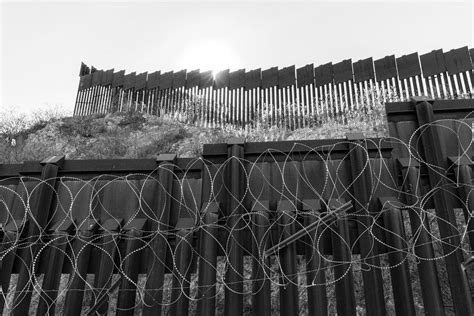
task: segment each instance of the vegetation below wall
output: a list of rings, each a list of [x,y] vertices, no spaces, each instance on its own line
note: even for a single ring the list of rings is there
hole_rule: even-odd
[[[245,129],[229,125],[217,128],[201,127],[183,122],[178,118],[153,116],[136,112],[101,114],[79,117],[67,117],[56,111],[45,115],[33,115],[32,121],[23,116],[12,113],[0,113],[0,163],[17,163],[28,160],[40,160],[52,155],[66,155],[67,159],[145,158],[152,158],[162,152],[172,152],[181,157],[197,157],[202,151],[202,145],[206,143],[221,143],[232,137],[245,137],[247,141],[265,141],[315,139],[344,138],[346,133],[355,132],[362,132],[368,137],[382,137],[387,135],[386,121],[383,107],[380,103],[370,113],[350,113],[337,120],[323,117],[320,122],[311,126],[291,131],[268,125],[263,122],[256,122],[255,128]]]

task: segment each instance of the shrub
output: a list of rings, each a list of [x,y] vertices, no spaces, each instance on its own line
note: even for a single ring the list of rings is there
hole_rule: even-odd
[[[133,111],[132,111],[121,113],[119,114],[123,117],[122,118],[118,124],[119,127],[128,127],[133,130],[141,129],[141,128],[146,121],[146,120],[142,113]]]
[[[73,136],[92,137],[99,134],[104,133],[106,130],[105,122],[103,119],[105,115],[101,114],[95,114],[87,116],[72,117],[64,118],[62,124],[59,125],[59,129],[64,135],[69,136]]]

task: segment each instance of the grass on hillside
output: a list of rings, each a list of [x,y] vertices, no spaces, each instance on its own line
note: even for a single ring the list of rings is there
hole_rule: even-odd
[[[387,136],[387,127],[383,102],[377,102],[374,107],[367,111],[356,111],[344,114],[335,119],[323,113],[314,118],[304,118],[312,123],[304,128],[293,130],[268,125],[268,116],[263,115],[258,117],[258,121],[254,122],[254,128],[245,128],[229,125],[214,128],[198,126],[179,116],[158,117],[137,112],[127,112],[104,115],[100,114],[78,117],[67,117],[55,111],[48,114],[36,115],[31,119],[12,113],[0,113],[0,163],[18,163],[28,160],[41,160],[48,156],[65,154],[67,159],[145,158],[152,158],[160,153],[167,152],[177,153],[181,157],[198,157],[202,152],[202,145],[208,143],[222,143],[233,137],[244,137],[247,142],[314,139],[344,138],[346,133],[362,132],[368,137],[380,137]]]

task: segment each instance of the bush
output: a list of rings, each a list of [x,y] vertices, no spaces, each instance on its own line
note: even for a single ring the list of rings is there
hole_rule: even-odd
[[[130,111],[131,112],[120,113],[121,117],[122,117],[119,123],[118,124],[119,127],[128,127],[133,130],[137,130],[141,128],[146,121],[146,120],[142,113],[133,111],[134,112]]]
[[[79,117],[70,117],[63,119],[62,125],[60,123],[59,129],[64,135],[69,136],[73,136],[92,137],[99,134],[104,133],[106,130],[105,122],[103,119],[105,115],[101,114],[96,114],[92,115]]]

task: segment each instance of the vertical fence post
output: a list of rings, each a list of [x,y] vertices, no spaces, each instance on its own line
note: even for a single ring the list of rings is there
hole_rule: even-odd
[[[226,273],[226,281],[228,285],[225,292],[225,315],[243,315],[243,282],[242,278],[243,274],[243,252],[242,243],[243,245],[242,234],[243,220],[242,216],[245,211],[242,205],[245,181],[242,171],[241,160],[244,156],[244,149],[245,139],[241,138],[234,138],[227,141],[228,151],[228,158],[229,158],[227,171],[229,183],[228,187],[230,190],[228,197],[226,213],[227,217],[227,228],[229,232],[227,247],[229,266]],[[240,116],[242,124],[243,116]]]
[[[158,164],[158,184],[159,182],[157,202],[154,208],[162,214],[155,214],[156,218],[153,219],[152,226],[152,231],[158,233],[152,237],[151,246],[151,257],[148,263],[147,279],[145,287],[143,315],[160,315],[162,307],[163,289],[167,249],[167,239],[169,227],[169,221],[171,208],[174,162],[176,158],[176,154],[160,154],[157,159]]]
[[[199,247],[200,260],[199,265],[197,297],[197,310],[196,314],[203,316],[215,315],[216,287],[217,257],[217,240],[216,236],[218,236],[218,219],[219,207],[218,203],[215,202],[211,203],[206,203],[201,210],[202,222],[202,226],[200,230]]]
[[[444,311],[440,286],[434,257],[434,253],[428,219],[422,212],[420,199],[421,193],[421,184],[419,183],[420,175],[419,165],[413,160],[402,158],[398,159],[399,168],[402,172],[403,181],[402,185],[404,193],[405,201],[409,208],[409,213],[411,229],[414,234],[415,243],[414,248],[415,255],[420,258],[418,265],[418,269],[424,306],[426,313],[430,315],[444,315]]]
[[[65,220],[58,223],[53,227],[51,227],[49,231],[52,235],[53,240],[50,246],[48,255],[50,263],[45,273],[39,300],[37,311],[37,315],[55,315],[55,308],[59,285],[63,268],[64,259],[66,251],[66,247],[69,243],[68,238],[73,228],[73,222],[67,218]]]
[[[190,217],[179,218],[176,227],[177,231],[177,240],[174,253],[175,253],[176,263],[173,269],[173,275],[171,299],[171,315],[181,316],[182,315],[188,315],[190,288],[191,280],[190,278],[192,270],[193,258],[193,232],[195,225],[195,219]]]
[[[280,311],[282,315],[298,315],[299,311],[298,296],[298,279],[296,257],[296,244],[292,243],[279,251],[281,267],[281,283],[285,285],[280,286]],[[284,240],[295,234],[295,225],[296,207],[290,200],[283,200],[278,203],[277,209],[277,213],[280,220],[281,230],[280,237]]]
[[[4,228],[4,233],[0,247],[0,253],[3,253],[3,256],[0,262],[0,284],[1,288],[0,289],[1,293],[0,298],[0,312],[2,312],[8,292],[13,268],[15,259],[17,254],[17,250],[20,238],[22,237],[21,234],[24,230],[23,228],[26,223],[26,220],[24,223],[22,218],[18,218],[16,219],[12,219]]]
[[[136,292],[136,287],[138,279],[140,265],[140,261],[145,257],[143,256],[144,250],[140,251],[138,250],[146,244],[142,241],[143,233],[147,228],[147,219],[136,218],[124,226],[123,230],[125,233],[124,239],[126,239],[125,256],[121,264],[123,263],[123,278],[122,278],[118,294],[117,305],[117,316],[134,315]]]
[[[100,266],[94,280],[94,286],[96,290],[95,301],[90,303],[97,308],[97,311],[100,315],[107,314],[108,308],[108,293],[111,286],[115,265],[115,257],[118,251],[118,241],[120,237],[120,232],[123,221],[121,218],[109,218],[100,226],[99,231],[102,236],[101,239],[101,246],[100,262]],[[100,300],[103,296],[105,299]]]
[[[30,216],[33,219],[28,222],[27,232],[28,230],[28,236],[31,240],[28,242],[30,247],[23,248],[24,254],[22,264],[20,268],[12,313],[12,315],[19,316],[28,314],[32,293],[32,280],[31,275],[36,272],[31,269],[35,268],[34,264],[39,262],[37,256],[40,250],[41,246],[39,239],[48,222],[50,211],[52,207],[58,171],[63,166],[64,160],[64,156],[52,156],[42,161],[43,168],[39,188],[38,202],[33,204]]]
[[[349,152],[352,175],[352,188],[355,199],[354,204],[356,213],[361,216],[357,223],[359,238],[360,253],[363,267],[364,292],[366,303],[367,315],[386,314],[382,277],[379,270],[367,267],[376,267],[380,266],[380,261],[377,246],[377,242],[371,234],[366,229],[372,225],[372,219],[368,217],[371,207],[372,179],[370,163],[367,153],[367,145],[364,139],[364,135],[360,133],[348,134],[346,138],[350,141],[349,148]]]
[[[443,241],[443,251],[446,256],[445,259],[453,302],[456,313],[462,315],[473,315],[472,303],[472,299],[469,287],[464,277],[461,265],[463,261],[461,250],[458,248],[460,244],[460,239],[453,225],[456,225],[452,203],[449,198],[448,193],[444,190],[437,190],[433,193],[433,197],[436,213],[439,218],[438,223],[441,237]],[[434,166],[428,168],[429,181],[432,188],[444,187],[448,184],[446,174],[448,167],[447,157],[443,157],[443,149],[446,145],[442,143],[437,127],[429,124],[434,123],[434,117],[432,105],[428,102],[426,98],[412,98],[412,102],[415,107],[419,125],[422,129],[421,136],[424,152],[424,158],[428,166]]]
[[[472,183],[472,178],[471,174],[472,170],[471,165],[471,159],[465,155],[460,157],[449,157],[449,161],[454,170],[456,180],[459,186],[458,191],[461,201],[463,201],[463,209],[465,220],[467,224],[467,235],[469,236],[470,246],[471,250],[474,250],[474,221],[472,220],[471,213],[474,209],[474,197]]]
[[[87,275],[92,243],[93,238],[99,224],[92,218],[91,218],[84,221],[80,227],[78,228],[77,237],[74,242],[73,247],[73,255],[76,261],[76,265],[72,267],[72,271],[69,278],[69,289],[66,295],[63,313],[66,315],[81,315],[82,304],[84,295],[84,287]]]
[[[324,258],[316,247],[318,238],[320,238],[321,233],[326,227],[321,226],[308,236],[305,249],[307,278],[307,285],[308,315],[328,315],[328,301],[326,291],[326,282]],[[303,200],[303,210],[305,213],[304,222],[305,228],[318,220],[317,213],[321,214],[322,209],[320,200],[317,199],[313,200]]]
[[[270,237],[268,231],[270,223],[269,220],[269,200],[259,200],[254,202],[252,212],[253,233],[255,234],[255,240],[252,245],[252,251],[253,259],[252,266],[253,292],[253,304],[252,304],[255,315],[264,316],[271,315],[271,294],[270,281],[268,277],[270,272],[269,265],[269,260],[265,256],[265,252],[268,247],[268,238]]]
[[[407,260],[408,252],[408,244],[405,240],[406,236],[404,231],[402,213],[401,215],[400,204],[395,198],[378,198],[379,210],[385,209],[383,213],[383,218],[385,233],[389,263],[391,267],[390,271],[395,307],[397,315],[415,315],[415,310]]]
[[[354,282],[351,261],[351,244],[347,219],[343,218],[336,221],[332,224],[331,237],[334,266],[334,279],[338,280],[335,285],[336,297],[336,306],[338,315],[356,315],[356,302],[354,288]],[[346,202],[342,199],[330,199],[327,206],[330,209],[336,209]]]

